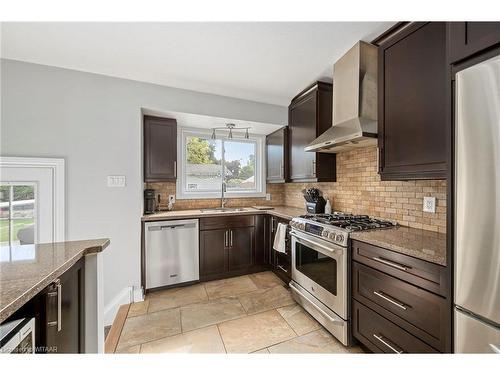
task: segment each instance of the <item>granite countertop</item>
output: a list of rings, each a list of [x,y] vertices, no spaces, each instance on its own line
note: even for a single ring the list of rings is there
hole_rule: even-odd
[[[249,207],[244,208],[243,211],[209,212],[205,211],[205,212],[200,209],[190,210],[183,210],[163,211],[152,214],[145,215],[142,217],[142,221],[152,221],[191,218],[225,216],[232,216],[254,214],[267,214],[291,220],[292,218],[306,213],[305,208],[300,208],[284,206],[277,206],[269,210],[260,210]]]
[[[351,238],[407,255],[433,263],[443,266],[447,266],[446,257],[446,234],[402,226],[399,226],[394,228],[355,232],[350,234]]]
[[[74,241],[29,245],[22,245],[0,248],[0,324],[42,290],[71,267],[80,259],[86,255],[103,251],[110,243],[109,239],[97,239],[93,240]]]

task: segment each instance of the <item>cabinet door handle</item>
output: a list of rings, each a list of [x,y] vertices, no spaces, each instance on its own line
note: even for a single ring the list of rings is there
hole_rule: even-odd
[[[395,300],[391,298],[384,293],[380,291],[373,291],[373,295],[374,294],[379,297],[404,310],[407,310],[407,306],[406,305]]]
[[[224,246],[227,247],[228,247],[227,236],[228,231],[226,230],[224,233]]]
[[[61,313],[62,305],[62,285],[59,279],[57,283],[58,302],[57,315],[58,313],[57,322],[57,328],[58,332],[60,332],[62,328],[62,311]]]
[[[174,163],[174,176],[176,179],[177,175],[177,165],[176,161],[172,162]]]
[[[373,334],[374,339],[375,338],[391,350],[395,353],[397,354],[401,354],[405,352],[392,343],[391,343],[384,337],[380,335],[380,336],[376,334]]]
[[[230,230],[230,247],[234,246],[233,245],[233,230]]]
[[[399,264],[391,261],[389,261],[380,257],[372,257],[372,259],[376,261],[384,264],[401,270],[406,271],[411,268],[411,267],[404,265]]]
[[[277,265],[277,268],[281,270],[286,273],[288,273],[288,270],[287,270],[283,267],[281,265]]]

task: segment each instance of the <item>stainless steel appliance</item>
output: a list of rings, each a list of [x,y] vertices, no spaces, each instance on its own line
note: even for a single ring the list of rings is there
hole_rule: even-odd
[[[294,299],[340,341],[345,345],[350,345],[349,310],[348,306],[349,296],[349,280],[348,263],[350,258],[348,254],[349,235],[352,231],[385,228],[395,226],[392,222],[374,219],[364,215],[353,215],[335,212],[331,214],[306,215],[293,219],[290,223],[292,229],[290,233],[292,241],[292,279],[290,286]]]
[[[0,325],[0,353],[25,354],[31,354],[35,352],[35,318],[25,318],[16,320]]]
[[[360,41],[334,64],[333,73],[333,126],[323,133],[306,147],[306,151],[330,153],[336,153],[358,148],[377,145],[377,47],[368,43]]]
[[[500,165],[500,56],[498,56],[456,73],[455,176],[455,297],[455,339],[454,350],[458,353],[500,353]]]
[[[178,220],[154,222],[149,222],[145,224],[145,268],[146,275],[145,280],[147,290],[182,283],[199,280],[199,240],[198,219],[190,219],[188,220]]]

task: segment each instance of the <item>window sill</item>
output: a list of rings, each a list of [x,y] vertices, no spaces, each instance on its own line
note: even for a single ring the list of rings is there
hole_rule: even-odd
[[[193,194],[176,194],[176,199],[181,200],[206,199],[221,199],[221,193],[195,193]],[[231,199],[260,198],[266,198],[266,193],[226,193],[224,196],[225,199]]]

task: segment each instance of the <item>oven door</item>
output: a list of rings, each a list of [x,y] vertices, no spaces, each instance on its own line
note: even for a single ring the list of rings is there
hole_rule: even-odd
[[[313,236],[301,232],[291,231],[292,241],[292,279],[333,311],[344,320],[348,320],[347,297],[347,249]]]

